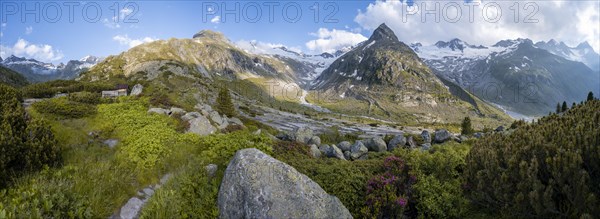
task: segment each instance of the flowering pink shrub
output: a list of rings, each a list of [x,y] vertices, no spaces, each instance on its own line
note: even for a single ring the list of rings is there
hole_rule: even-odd
[[[405,210],[408,209],[409,199],[411,195],[411,186],[416,182],[416,177],[408,174],[409,168],[405,165],[404,161],[397,157],[393,156],[385,158],[383,167],[385,171],[383,174],[377,175],[372,178],[367,182],[366,190],[366,203],[361,212],[365,218],[401,218],[403,215]]]

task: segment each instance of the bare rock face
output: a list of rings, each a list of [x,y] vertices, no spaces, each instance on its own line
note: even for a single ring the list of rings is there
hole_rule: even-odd
[[[305,175],[300,173],[290,166],[271,157],[256,149],[245,149],[237,152],[227,167],[218,195],[218,202],[220,218],[336,218],[353,218],[346,207],[337,198],[326,193],[320,186]]]

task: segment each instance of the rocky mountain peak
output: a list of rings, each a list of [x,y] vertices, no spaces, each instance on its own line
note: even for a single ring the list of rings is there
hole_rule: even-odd
[[[581,43],[575,48],[578,49],[592,49],[591,45],[586,41],[585,41]]]
[[[369,41],[399,41],[394,32],[384,23],[382,23],[373,33],[369,39]]]
[[[215,40],[224,41],[228,41],[228,40],[222,33],[210,30],[202,30],[194,35],[193,37],[194,39],[203,38],[207,38]]]

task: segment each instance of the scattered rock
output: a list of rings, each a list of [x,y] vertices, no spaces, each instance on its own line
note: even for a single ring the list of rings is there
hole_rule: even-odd
[[[484,136],[484,134],[480,132],[477,132],[472,135],[476,138],[480,138]]]
[[[205,165],[205,169],[206,171],[208,176],[210,177],[214,177],[216,175],[218,168],[219,167],[215,164],[210,164],[206,166]]]
[[[194,133],[199,135],[201,136],[205,136],[211,134],[212,134],[216,131],[215,127],[213,127],[209,120],[204,117],[205,116],[201,116],[190,120],[189,119],[190,128],[189,126],[188,132]]]
[[[498,126],[495,130],[495,132],[500,132],[504,131],[505,128],[502,126]]]
[[[314,136],[309,140],[308,144],[312,144],[319,145],[321,144],[321,140],[319,136]]]
[[[178,115],[182,115],[186,113],[186,111],[180,108],[172,107],[170,110],[170,115],[176,114]]]
[[[154,194],[154,190],[150,188],[145,188],[144,187],[143,192],[146,196],[147,197],[149,197],[153,195]]]
[[[313,132],[310,128],[305,126],[306,127],[302,127],[296,128],[291,136],[291,139],[297,142],[301,143],[308,144],[311,139],[313,136]]]
[[[131,219],[136,218],[138,213],[141,209],[141,208],[144,203],[142,200],[136,197],[132,197],[134,198],[129,199],[127,203],[121,208],[120,213],[119,215],[121,219]]]
[[[261,131],[263,130],[259,129],[254,132],[252,133],[255,135],[259,135],[263,132]]]
[[[463,135],[462,134],[459,138],[461,143],[469,139],[468,138],[468,137]]]
[[[326,155],[327,155],[327,157],[337,158],[342,160],[346,160],[342,151],[335,145],[331,145]]]
[[[209,116],[211,121],[213,121],[219,130],[225,129],[229,124],[226,116],[221,117],[218,112],[214,111],[212,111]]]
[[[227,119],[228,123],[236,125],[244,126],[243,122],[239,119],[235,117],[231,117],[233,118],[229,118]]]
[[[425,143],[421,145],[421,149],[424,150],[430,150],[431,146],[431,143]]]
[[[312,157],[317,158],[319,158],[321,156],[321,152],[319,148],[314,144],[311,144],[310,147],[310,152],[312,156]]]
[[[343,141],[341,142],[337,145],[341,150],[345,152],[346,151],[350,151],[352,144],[350,142],[346,141]]]
[[[331,150],[331,146],[330,146],[326,144],[322,145],[319,148],[319,149],[323,155],[327,156],[329,155],[327,155],[330,150]]]
[[[369,151],[382,152],[387,150],[387,145],[384,140],[380,137],[373,137],[373,138],[363,141],[363,144],[367,147]]]
[[[393,151],[395,149],[399,147],[403,147],[407,143],[407,139],[405,138],[403,134],[398,134],[400,135],[396,135],[393,139],[391,139],[387,146],[387,150],[389,151]]]
[[[143,90],[144,87],[140,84],[135,84],[137,85],[134,85],[130,93],[130,96],[137,96],[141,94]]]
[[[194,108],[199,110],[203,116],[204,116],[208,117],[213,110],[211,106],[206,104],[204,104],[198,103]]]
[[[361,158],[367,155],[368,153],[368,149],[361,141],[357,141],[351,146],[350,151],[351,152],[350,156],[352,160],[356,160]]]
[[[410,149],[414,149],[418,147],[417,143],[416,142],[413,137],[414,136],[409,136],[407,139],[407,147],[408,145]]]
[[[353,218],[349,212],[337,198],[326,193],[320,186],[305,175],[298,172],[294,168],[271,157],[256,149],[245,149],[237,152],[227,167],[218,195],[218,203],[220,218]]]
[[[446,130],[444,129],[440,129],[435,131],[434,142],[437,143],[442,143],[450,139],[451,138],[451,134]]]
[[[422,137],[424,142],[427,143],[431,143],[431,137],[430,133],[426,130],[423,130],[421,134],[421,138]]]
[[[343,154],[345,159],[347,160],[351,160],[351,152],[349,151],[344,151]]]
[[[115,139],[110,139],[103,141],[104,144],[108,146],[108,147],[112,149],[113,148],[117,145],[119,141]]]
[[[452,136],[451,139],[456,142],[458,143],[462,143],[462,141],[460,137],[456,136]]]
[[[196,112],[189,112],[187,113],[180,118],[184,121],[188,121],[199,117],[203,117],[202,116],[200,113]]]
[[[159,108],[150,108],[148,111],[148,113],[154,113],[164,115],[170,115],[171,113],[170,111],[165,109]]]

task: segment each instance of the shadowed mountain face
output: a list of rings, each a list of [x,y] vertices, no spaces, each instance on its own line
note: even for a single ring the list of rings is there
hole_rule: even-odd
[[[356,112],[369,115],[378,113],[391,118],[399,117],[403,119],[414,116],[413,120],[425,122],[457,122],[465,116],[472,114],[485,118],[490,115],[496,115],[495,118],[501,120],[500,116],[501,112],[478,99],[450,81],[443,83],[409,46],[399,40],[391,29],[384,24],[378,27],[367,41],[361,43],[335,61],[315,80],[311,83],[314,95],[318,95],[321,100],[330,101],[326,105],[340,111],[355,110],[362,107],[366,111]],[[439,45],[460,50],[459,43],[450,45]]]
[[[439,83],[428,67],[422,63],[417,55],[404,43],[400,42],[392,30],[383,23],[374,32],[370,38],[342,56],[330,65],[313,83],[314,88],[319,89],[325,89],[333,87],[346,81],[353,83],[351,84],[394,86],[401,88],[410,88],[415,89],[419,86],[427,85],[431,87],[437,87]]]
[[[503,40],[490,47],[465,47],[460,51],[453,50],[449,47],[440,47],[436,46],[424,47],[416,44],[413,48],[434,71],[438,75],[458,84],[480,98],[501,105],[507,109],[518,113],[533,116],[545,115],[550,111],[554,111],[557,102],[579,102],[584,99],[589,91],[600,92],[600,75],[581,62],[570,60],[558,55],[558,50],[551,52],[546,47],[551,44],[555,48],[559,48],[561,44],[550,42],[542,44],[538,43],[534,45],[530,39],[518,39],[516,40]],[[563,45],[563,52],[570,52],[569,48]],[[538,47],[545,46],[546,50]]]

